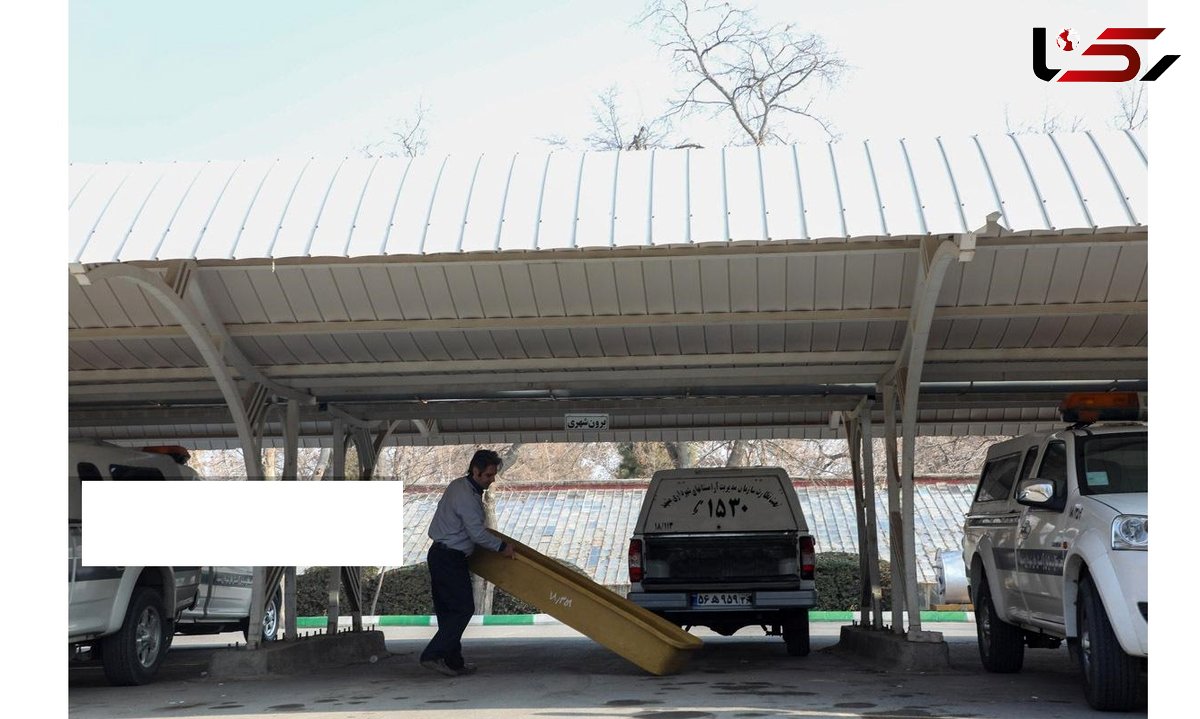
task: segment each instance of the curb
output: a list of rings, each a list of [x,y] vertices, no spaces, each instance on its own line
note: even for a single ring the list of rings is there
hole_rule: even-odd
[[[468,626],[555,625],[563,623],[548,614],[516,614],[512,615],[474,615]],[[425,615],[364,615],[361,622],[365,625],[388,626],[437,626],[437,616]],[[974,612],[960,611],[938,611],[926,610],[920,612],[921,622],[974,622]],[[810,611],[809,622],[833,622],[846,624],[857,620],[860,615],[858,611]],[[297,628],[308,629],[327,627],[327,618],[323,616],[297,617]],[[339,616],[338,627],[348,627],[352,625],[352,617]],[[884,622],[891,622],[890,612],[884,612]]]

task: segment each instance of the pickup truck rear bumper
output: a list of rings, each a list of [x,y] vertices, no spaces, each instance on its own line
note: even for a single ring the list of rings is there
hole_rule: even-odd
[[[676,613],[693,611],[706,613],[719,612],[739,612],[762,610],[811,608],[816,605],[816,591],[810,590],[772,591],[752,591],[752,604],[746,605],[692,607],[691,601],[693,593],[684,591],[658,592],[629,592],[628,599],[638,605],[651,611]]]

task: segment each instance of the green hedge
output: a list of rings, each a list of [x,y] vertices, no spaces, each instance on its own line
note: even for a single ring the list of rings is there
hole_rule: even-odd
[[[857,554],[837,552],[817,553],[816,574],[816,584],[818,595],[818,603],[815,609],[819,611],[859,611],[859,558]],[[882,610],[891,610],[891,584],[890,563],[880,559],[880,581],[883,597]]]
[[[860,608],[858,602],[858,555],[847,553],[826,552],[817,554],[816,581],[818,596],[817,611],[856,611]],[[427,566],[423,563],[387,570],[375,613],[379,615],[432,615],[433,610]],[[329,571],[324,567],[310,567],[297,578],[297,616],[325,616],[327,607],[326,579]],[[538,614],[538,609],[500,589],[496,589],[493,599],[492,614]],[[377,567],[363,567],[362,574],[364,613],[369,613],[371,601],[377,586],[379,571]],[[890,610],[891,582],[889,562],[880,560],[880,571],[883,594],[883,609]],[[344,589],[342,595],[342,612],[347,611]],[[582,573],[579,568],[562,561],[565,566]]]

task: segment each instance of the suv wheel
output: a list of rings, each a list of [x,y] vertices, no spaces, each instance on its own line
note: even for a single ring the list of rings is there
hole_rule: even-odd
[[[1078,640],[1077,651],[1084,679],[1086,699],[1092,708],[1104,711],[1128,711],[1137,704],[1139,692],[1140,665],[1136,658],[1126,655],[1116,638],[1099,594],[1090,578],[1085,576],[1080,580],[1077,606]]]
[[[997,673],[1012,673],[1020,671],[1023,664],[1024,648],[1024,634],[1018,627],[1001,620],[997,617],[986,576],[981,576],[980,586],[974,601],[978,643],[982,663],[987,671]]]
[[[154,678],[170,644],[171,633],[170,624],[163,618],[161,593],[149,587],[139,587],[134,590],[121,627],[117,632],[101,640],[101,656],[106,677],[111,684],[120,686],[146,684]]]
[[[782,635],[786,644],[787,652],[790,656],[807,656],[810,652],[810,642],[809,609],[801,609],[789,613],[784,617],[782,625]]]

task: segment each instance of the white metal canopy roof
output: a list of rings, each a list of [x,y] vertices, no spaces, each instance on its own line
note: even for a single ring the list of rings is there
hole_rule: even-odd
[[[1013,434],[1049,424],[1061,388],[1097,382],[1146,383],[1146,151],[1142,134],[1114,132],[643,152],[160,164],[71,166],[69,254],[73,275],[114,263],[149,269],[177,292],[208,307],[225,352],[236,351],[266,380],[314,396],[301,425],[311,444],[330,432],[332,416],[320,403],[368,422],[404,419],[392,441],[409,444],[512,441],[829,436],[829,411],[849,408],[893,365],[903,346],[923,262],[934,244],[978,231],[972,261],[951,264],[937,296],[925,360],[921,431],[942,433]],[[222,447],[235,435],[212,373],[178,319],[138,284],[96,274],[90,283],[69,282],[71,434],[130,441],[175,440]],[[613,430],[591,438],[563,431],[562,413],[592,409],[612,414]],[[278,431],[278,415],[265,411],[267,442]]]

